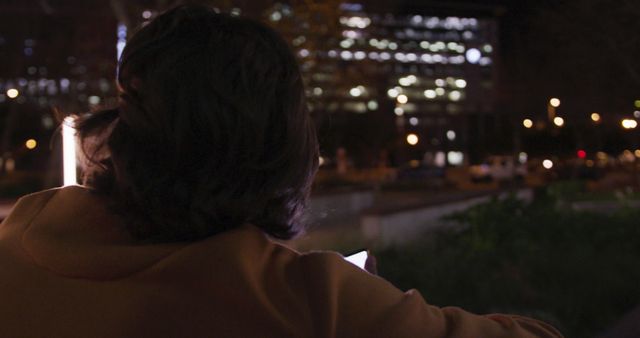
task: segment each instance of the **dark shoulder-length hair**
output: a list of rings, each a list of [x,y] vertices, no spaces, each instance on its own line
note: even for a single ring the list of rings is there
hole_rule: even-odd
[[[314,128],[305,104],[303,83],[297,63],[285,41],[273,30],[258,22],[217,13],[208,7],[190,5],[178,7],[162,14],[135,33],[128,42],[120,60],[118,77],[120,99],[117,108],[90,113],[78,118],[76,128],[88,161],[84,173],[84,183],[109,197],[115,211],[125,216],[130,231],[135,238],[145,241],[162,242],[197,240],[250,222],[275,238],[290,239],[301,230],[301,218],[318,164],[318,146]]]

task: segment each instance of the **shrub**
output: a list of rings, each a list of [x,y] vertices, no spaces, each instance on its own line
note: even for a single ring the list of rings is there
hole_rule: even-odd
[[[496,200],[474,207],[449,217],[465,225],[461,230],[450,230],[431,235],[420,242],[405,248],[392,248],[377,253],[380,274],[401,288],[417,288],[429,303],[440,306],[451,305],[460,306],[474,312],[508,312],[531,316],[550,322],[570,337],[590,337],[610,326],[626,312],[640,303],[640,270],[637,265],[640,260],[640,210],[623,209],[612,215],[605,215],[558,208],[554,196],[528,205],[516,199]]]

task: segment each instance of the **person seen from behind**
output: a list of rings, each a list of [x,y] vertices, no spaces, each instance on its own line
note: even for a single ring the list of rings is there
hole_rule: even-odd
[[[303,82],[296,60],[284,40],[275,31],[256,21],[217,13],[208,7],[187,4],[159,15],[131,37],[118,64],[119,104],[115,107],[78,116],[75,125],[84,158],[83,184],[44,191],[22,197],[0,227],[0,337],[341,337],[505,338],[562,337],[556,329],[537,320],[511,315],[476,315],[454,307],[439,308],[428,304],[416,290],[403,292],[381,278],[360,269],[331,252],[299,253],[272,240],[289,240],[302,231],[302,217],[318,163],[318,145],[312,120],[305,104]]]

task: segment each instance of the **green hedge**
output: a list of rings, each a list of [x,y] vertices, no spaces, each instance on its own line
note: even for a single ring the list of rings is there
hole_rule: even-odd
[[[604,215],[556,208],[554,193],[529,205],[513,198],[500,201],[494,200],[450,217],[465,225],[461,230],[438,233],[408,247],[389,249],[376,254],[381,275],[402,289],[417,288],[429,303],[441,306],[456,305],[477,313],[508,312],[531,316],[550,322],[563,331],[567,337],[590,337],[609,327],[640,302],[640,210],[623,209],[612,215]]]

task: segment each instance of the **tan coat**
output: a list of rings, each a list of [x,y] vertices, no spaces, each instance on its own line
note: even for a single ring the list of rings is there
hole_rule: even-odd
[[[559,333],[549,326],[535,320],[505,315],[478,316],[456,308],[439,308],[428,305],[417,291],[402,292],[384,280],[361,270],[334,253],[324,252],[301,254],[271,241],[256,227],[246,226],[194,243],[159,245],[136,245],[123,229],[121,220],[106,211],[104,200],[81,186],[46,191],[23,197],[0,227],[0,338],[35,337],[393,337],[458,337],[462,338],[503,337],[560,337]]]

